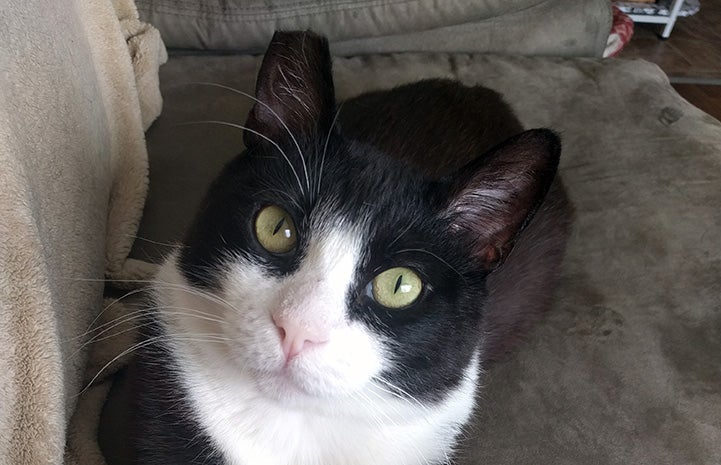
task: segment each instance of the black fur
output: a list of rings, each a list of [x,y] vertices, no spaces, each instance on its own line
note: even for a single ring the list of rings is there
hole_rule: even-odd
[[[215,449],[210,439],[201,428],[190,405],[187,393],[178,372],[178,362],[165,344],[152,343],[144,346],[137,351],[134,363],[130,364],[129,378],[130,382],[129,390],[132,394],[130,436],[131,448],[128,452],[130,456],[130,463],[137,464],[170,465],[221,465],[225,462]],[[142,340],[149,341],[164,334],[164,330],[158,322],[150,316],[144,320],[140,327]]]
[[[469,88],[451,81],[427,81],[361,96],[345,103],[337,116],[326,41],[311,33],[278,33],[274,38],[260,72],[256,94],[263,104],[256,104],[247,121],[246,151],[228,165],[211,188],[186,239],[180,259],[180,268],[191,284],[211,291],[219,287],[220,266],[229,253],[247,255],[276,275],[288,275],[298,268],[315,226],[345,221],[366,235],[367,247],[357,270],[358,279],[347,295],[349,316],[390,337],[397,349],[393,355],[397,367],[380,375],[410,395],[431,405],[459,383],[474,352],[483,347],[482,362],[497,357],[547,304],[567,233],[568,216],[561,186],[551,189],[560,153],[559,137],[547,129],[521,133],[521,125],[497,93],[480,87]],[[143,449],[184,451],[171,463],[188,463],[211,444],[199,431],[188,408],[181,383],[173,373],[173,355],[163,348],[143,351],[138,364],[139,390],[144,398],[139,402]],[[399,312],[383,308],[365,294],[366,285],[380,272],[395,265],[414,268],[426,283],[423,294],[411,307]],[[261,207],[271,204],[281,205],[293,216],[300,241],[294,251],[272,256],[259,245],[253,234],[253,219]],[[526,228],[545,245],[537,249],[524,238]],[[504,294],[504,280],[514,281],[513,297]],[[152,454],[146,463],[165,463]],[[521,257],[512,250],[515,244],[521,245]],[[222,463],[214,456],[201,463]],[[516,295],[526,282],[530,291]],[[163,331],[155,324],[150,337]],[[553,199],[543,203],[550,188]],[[505,269],[515,273],[502,279]],[[514,309],[504,314],[505,303]]]

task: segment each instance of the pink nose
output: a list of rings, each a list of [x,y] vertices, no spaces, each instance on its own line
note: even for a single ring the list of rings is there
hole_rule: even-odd
[[[321,344],[328,341],[328,331],[324,329],[315,327],[288,319],[274,316],[273,319],[279,330],[282,349],[286,359],[288,361],[305,350],[316,345]]]

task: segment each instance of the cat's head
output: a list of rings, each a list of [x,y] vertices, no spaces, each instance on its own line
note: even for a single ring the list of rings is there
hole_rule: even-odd
[[[334,123],[337,113],[327,41],[311,33],[276,33],[258,75],[255,104],[246,122],[246,151],[229,164],[212,187],[176,260],[180,275],[195,292],[181,292],[176,306],[197,310],[169,313],[183,331],[197,336],[186,341],[203,345],[202,333],[216,336],[201,349],[256,384],[259,392],[276,399],[327,398],[355,395],[373,387],[397,396],[434,402],[475,376],[473,369],[480,356],[486,277],[508,254],[516,237],[542,201],[554,175],[559,153],[558,139],[548,130],[528,131],[504,143],[444,180],[431,181],[391,157],[357,141],[347,141]]]

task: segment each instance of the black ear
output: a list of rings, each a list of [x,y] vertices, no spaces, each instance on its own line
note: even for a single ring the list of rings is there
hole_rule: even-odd
[[[245,132],[244,137],[245,144],[249,147],[266,139],[252,132],[258,133],[276,142],[280,139],[290,137],[289,132],[296,138],[326,132],[330,127],[335,108],[335,100],[331,69],[331,61],[327,39],[309,31],[303,32],[276,32],[273,37],[263,60],[256,83],[256,102],[249,115],[246,125],[250,130]]]
[[[462,168],[451,180],[446,213],[450,221],[450,229],[470,241],[474,257],[479,260],[489,269],[495,268],[510,252],[515,239],[532,218],[548,191],[556,173],[561,149],[560,139],[552,130],[536,129],[524,132],[507,140],[483,156]]]

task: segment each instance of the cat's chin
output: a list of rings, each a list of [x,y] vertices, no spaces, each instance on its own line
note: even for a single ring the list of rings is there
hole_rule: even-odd
[[[274,400],[291,403],[305,403],[314,401],[335,399],[347,396],[356,390],[345,387],[339,387],[331,385],[325,380],[318,379],[310,374],[298,362],[292,362],[274,370],[270,371],[256,372],[251,374],[258,390],[262,395]]]
[[[304,383],[299,383],[295,380],[293,375],[284,368],[276,373],[272,373],[258,374],[255,379],[257,388],[262,395],[274,400],[288,402],[308,401],[314,399],[318,399],[332,397],[326,392],[312,388]]]

